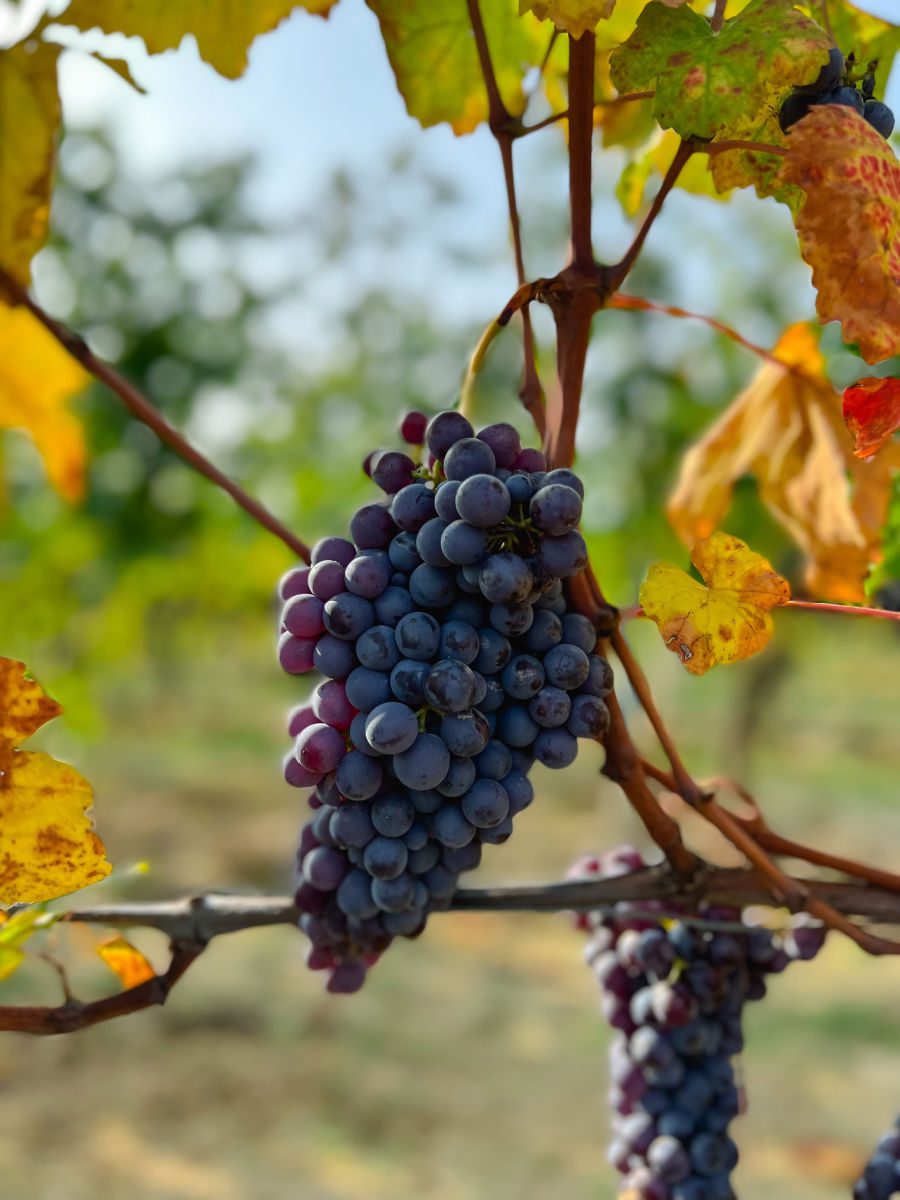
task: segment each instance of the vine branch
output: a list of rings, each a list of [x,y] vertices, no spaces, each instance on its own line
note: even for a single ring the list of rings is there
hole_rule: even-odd
[[[82,337],[48,314],[4,269],[0,267],[0,291],[7,293],[13,304],[27,309],[70,355],[89,373],[118,397],[133,416],[147,426],[186,463],[225,492],[259,524],[277,537],[305,562],[310,560],[310,548],[260,503],[217,467],[198,450],[162,416],[137,388],[109,364],[95,355]]]

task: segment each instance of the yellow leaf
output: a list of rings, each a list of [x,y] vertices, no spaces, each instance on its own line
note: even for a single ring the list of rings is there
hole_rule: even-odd
[[[0,756],[0,904],[35,903],[75,891],[105,878],[112,870],[105,857],[105,848],[94,830],[88,813],[93,799],[91,786],[76,770],[41,753],[14,751],[6,747]]]
[[[776,573],[769,562],[736,537],[720,532],[694,546],[690,558],[707,585],[700,584],[675,564],[660,562],[651,567],[639,595],[645,613],[656,623],[668,648],[678,655],[690,673],[701,675],[716,665],[745,659],[765,648],[773,630],[770,610],[791,600],[788,582]]]
[[[126,990],[133,988],[155,977],[156,971],[144,955],[122,936],[116,936],[98,946],[97,953],[104,963],[119,979]]]
[[[98,26],[105,33],[121,33],[142,38],[151,54],[177,48],[188,34],[195,36],[201,58],[227,78],[238,78],[248,66],[248,51],[256,37],[274,29],[297,8],[325,18],[337,0],[249,0],[237,4],[232,0],[75,0],[58,19],[60,23],[74,25],[84,31]]]
[[[531,11],[539,20],[552,20],[557,28],[578,39],[583,33],[593,31],[600,21],[610,19],[616,6],[616,0],[519,0],[520,15]]]
[[[42,457],[50,482],[65,499],[76,502],[83,494],[86,458],[86,449],[81,423],[67,408],[68,401],[87,386],[91,377],[63,349],[27,310],[0,305],[0,428],[20,428],[29,433]]]
[[[42,726],[62,713],[62,707],[47,695],[39,683],[27,677],[25,664],[14,660],[0,657],[0,741],[15,746],[27,739]]]
[[[900,164],[890,146],[858,113],[840,104],[814,107],[788,134],[788,153],[781,170],[781,178],[803,190],[806,199],[795,218],[803,258],[812,268],[818,316],[822,322],[840,321],[845,342],[857,344],[864,359],[871,364],[900,353]]]
[[[59,48],[40,43],[29,43],[0,51],[0,264],[23,286],[30,281],[30,261],[46,240],[60,109],[56,73]]]
[[[719,526],[730,506],[735,482],[745,475],[755,475],[761,497],[807,557],[806,583],[811,593],[843,604],[865,601],[864,582],[870,567],[881,556],[881,539],[890,501],[892,475],[900,464],[900,450],[890,444],[872,461],[864,462],[855,457],[853,442],[843,422],[841,398],[827,379],[824,362],[812,329],[803,323],[789,327],[772,352],[784,365],[765,363],[744,391],[684,457],[677,485],[668,505],[669,520],[686,545],[709,535]]]

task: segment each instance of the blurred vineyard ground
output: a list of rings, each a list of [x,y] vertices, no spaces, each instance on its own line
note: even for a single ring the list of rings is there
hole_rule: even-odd
[[[597,1012],[594,982],[581,963],[580,938],[558,917],[448,914],[435,917],[422,940],[394,947],[357,998],[328,998],[302,964],[303,941],[289,929],[245,933],[217,941],[177,990],[166,1008],[63,1039],[40,1041],[11,1037],[0,1043],[0,1198],[47,1200],[253,1200],[433,1197],[437,1200],[612,1198],[615,1183],[604,1163],[605,1032]],[[148,875],[121,873],[93,895],[159,896],[221,885],[283,890],[301,805],[277,777],[282,715],[293,688],[270,667],[269,647],[261,644],[259,661],[219,657],[161,677],[120,683],[103,698],[110,725],[102,744],[81,746],[76,759],[96,784],[103,832],[119,867],[147,858]],[[895,1015],[900,963],[869,960],[836,940],[817,962],[775,980],[769,998],[751,1011],[744,1070],[751,1106],[739,1129],[745,1157],[738,1181],[742,1200],[838,1200],[864,1151],[896,1108],[900,1034]],[[817,841],[890,864],[900,830],[892,789],[891,726],[893,630],[784,615],[775,648],[788,662],[785,678],[762,699],[761,727],[750,753],[751,775],[773,818],[787,831],[814,830]],[[617,792],[596,777],[600,751],[584,754],[564,782],[543,771],[538,796],[510,844],[487,855],[479,881],[557,878],[578,852],[639,836]],[[727,711],[750,666],[691,681],[659,646],[653,629],[634,630],[664,705],[698,770],[725,760],[735,733]],[[39,962],[2,985],[7,1002],[55,998],[57,984]],[[111,986],[91,960],[93,934],[74,938],[74,979],[85,986]],[[161,962],[163,945],[151,934],[135,939]],[[45,735],[54,749],[73,746],[62,727]],[[865,713],[853,687],[865,674]],[[821,653],[839,637],[844,657]]]

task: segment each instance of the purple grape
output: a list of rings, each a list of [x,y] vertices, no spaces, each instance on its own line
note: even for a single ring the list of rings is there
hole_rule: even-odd
[[[309,770],[300,763],[293,753],[289,753],[284,757],[283,770],[285,781],[292,786],[304,788],[316,786],[321,777],[321,773]]]
[[[382,594],[387,587],[392,574],[390,559],[384,550],[365,552],[356,556],[345,569],[346,588],[350,592],[370,600]]]
[[[362,665],[374,671],[384,672],[389,671],[400,662],[401,654],[397,644],[395,630],[388,626],[376,625],[367,629],[358,639],[356,645],[356,655]]]
[[[507,794],[501,784],[490,778],[479,778],[461,801],[462,812],[466,819],[477,828],[488,829],[498,825],[506,817],[509,810],[509,802]]]
[[[425,414],[417,410],[413,410],[406,413],[401,419],[399,430],[400,435],[404,441],[413,446],[421,446],[424,442],[428,419]]]
[[[279,583],[278,592],[281,599],[285,602],[296,596],[304,595],[309,593],[309,582],[310,566],[290,568],[282,577]]]
[[[303,864],[303,879],[319,891],[328,892],[336,890],[350,868],[345,855],[338,850],[325,846],[321,846],[312,850],[305,858]]]
[[[395,756],[393,762],[397,778],[404,785],[414,790],[423,791],[438,787],[445,779],[450,766],[450,753],[443,740],[433,733],[421,733],[407,750]],[[426,680],[426,697],[428,693],[429,676]]]
[[[486,747],[489,737],[489,731],[487,723],[482,713],[476,709],[467,709],[445,716],[441,722],[440,733],[443,740],[452,754],[469,758],[480,753]]]
[[[448,527],[448,523],[439,517],[434,517],[425,523],[419,531],[416,540],[416,548],[422,562],[435,567],[448,567],[451,561],[444,553],[442,549],[442,535]]]
[[[496,463],[493,452],[487,444],[469,436],[455,442],[447,452],[443,460],[443,467],[447,479],[463,481],[473,476],[481,474],[490,476],[494,474]]]
[[[302,674],[312,670],[317,643],[315,639],[294,637],[290,632],[286,632],[281,635],[278,646],[278,659],[283,670],[290,674]]]
[[[418,721],[414,713],[407,705],[394,701],[390,701],[374,708],[366,720],[366,736],[372,748],[385,755],[396,755],[402,753],[412,745],[419,733]]]
[[[430,420],[426,429],[425,438],[429,450],[436,460],[442,460],[453,445],[462,439],[474,437],[474,430],[468,420],[458,412],[448,411],[439,414]]]
[[[561,537],[577,526],[581,518],[582,508],[581,496],[574,490],[562,484],[546,484],[532,496],[529,507],[529,514],[536,527],[546,534],[556,537]]]
[[[541,451],[535,449],[525,448],[519,452],[513,465],[515,471],[533,472],[546,470],[546,461],[545,457]]]
[[[374,624],[374,610],[370,601],[350,592],[342,592],[325,602],[324,611],[324,621],[326,628],[331,635],[343,640],[356,641],[364,631]]]
[[[461,481],[455,480],[449,480],[441,483],[437,488],[435,494],[435,507],[437,515],[449,523],[456,521],[459,516],[455,503],[456,495],[461,485]]]
[[[354,750],[347,753],[337,768],[336,779],[341,795],[352,801],[366,801],[375,796],[382,784],[383,776],[382,768],[376,759]]]
[[[397,529],[390,510],[382,504],[375,503],[360,508],[351,519],[350,528],[351,538],[358,549],[387,549]]]
[[[455,498],[455,506],[460,517],[471,526],[483,529],[487,529],[499,524],[509,513],[512,501],[508,490],[504,483],[491,474],[474,474],[464,479]]]
[[[466,664],[449,659],[438,661],[430,670],[425,679],[423,690],[427,703],[442,714],[457,713],[469,708],[473,701],[475,690],[475,680],[474,673]]]
[[[518,432],[512,425],[505,423],[498,423],[484,427],[477,433],[478,440],[485,442],[492,450],[498,468],[511,469],[515,463],[517,458],[521,451],[521,442]]]
[[[335,560],[322,560],[313,566],[310,572],[309,581],[312,592],[319,600],[326,602],[344,591],[345,587],[344,566]]]
[[[296,636],[303,638],[314,638],[324,632],[323,614],[324,606],[321,600],[311,595],[298,595],[289,600],[283,611],[282,622],[286,630]]]
[[[411,907],[415,896],[415,883],[411,874],[404,873],[390,878],[376,878],[372,885],[372,893],[373,899],[381,911],[388,913],[399,913]]]
[[[346,753],[345,741],[341,733],[326,724],[315,724],[304,729],[298,737],[296,755],[302,765],[311,771],[321,775],[335,769]]]
[[[316,669],[324,675],[334,679],[343,679],[352,671],[355,661],[353,650],[349,643],[327,633],[316,641],[313,656],[313,661]]]
[[[386,493],[392,495],[398,492],[404,487],[414,482],[413,475],[415,464],[409,456],[401,452],[389,451],[382,454],[373,462],[371,476],[376,485]]]
[[[430,668],[427,662],[404,658],[393,669],[390,674],[390,688],[395,698],[405,704],[414,707],[418,707],[425,703],[424,682]]]
[[[433,836],[444,846],[452,848],[459,848],[469,843],[475,835],[475,828],[468,820],[458,806],[445,804],[433,816],[432,828]]]
[[[312,698],[312,708],[319,720],[343,732],[349,729],[356,710],[347,697],[345,683],[334,680],[326,680],[314,690]]]
[[[486,555],[488,542],[484,530],[476,527],[462,520],[455,519],[444,527],[441,537],[441,551],[447,562],[463,567],[480,564]]]
[[[533,573],[525,560],[516,554],[504,551],[488,558],[481,568],[479,576],[479,585],[482,593],[492,605],[514,605],[526,600],[532,590],[534,581]]]

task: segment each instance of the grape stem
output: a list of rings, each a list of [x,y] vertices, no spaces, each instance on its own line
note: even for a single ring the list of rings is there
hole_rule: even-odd
[[[164,418],[134,385],[107,363],[95,355],[82,337],[48,314],[4,269],[0,266],[0,291],[7,294],[14,305],[26,308],[69,354],[119,398],[132,415],[147,426],[186,463],[225,492],[259,524],[277,537],[303,561],[310,563],[310,548],[261,504],[212,463]]]
[[[900,621],[900,612],[878,608],[832,603],[797,600],[789,600],[786,607],[809,611],[848,616],[869,617],[894,621]]]

